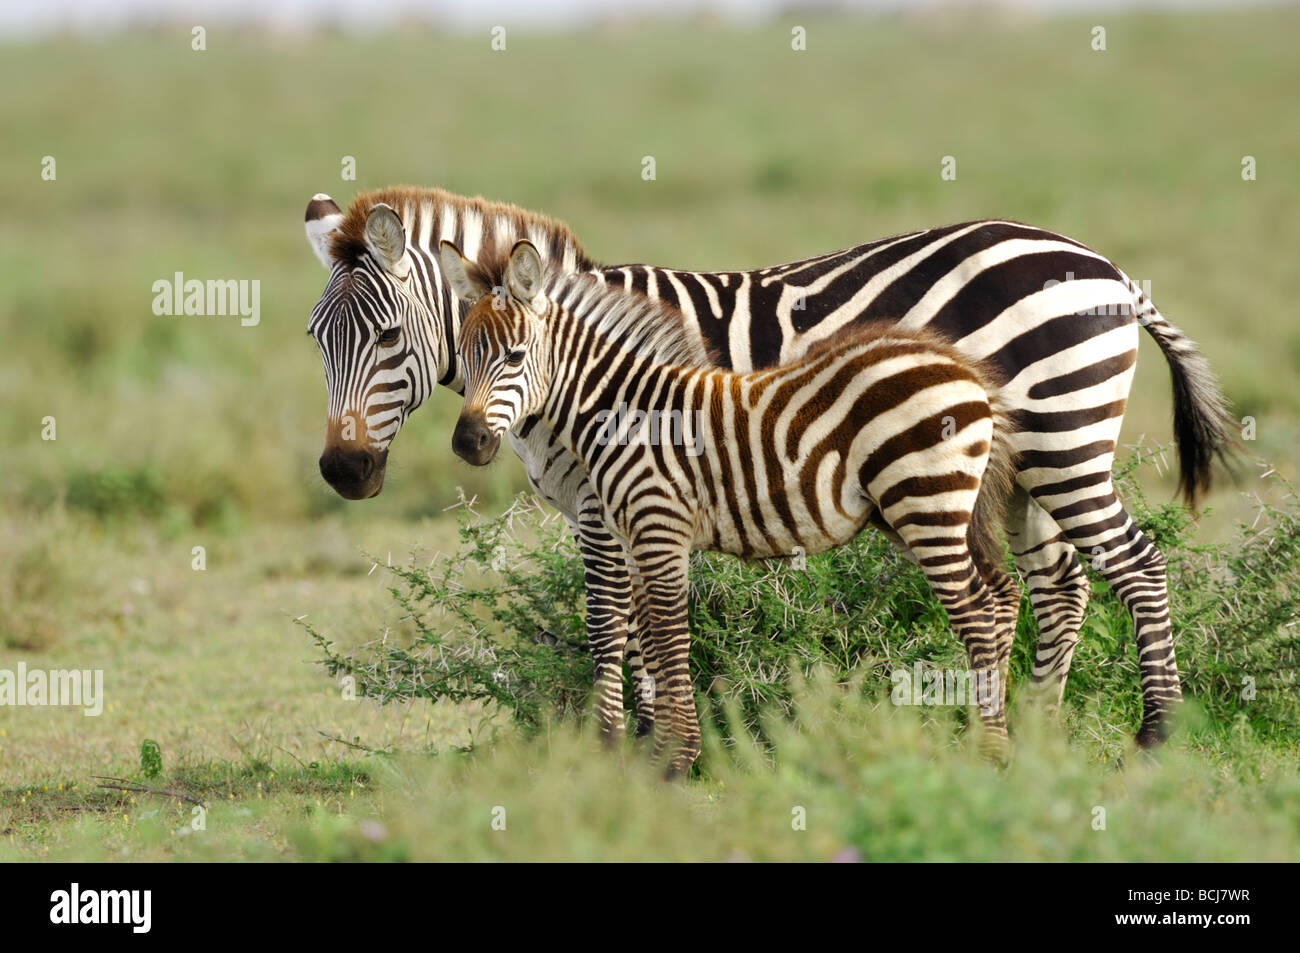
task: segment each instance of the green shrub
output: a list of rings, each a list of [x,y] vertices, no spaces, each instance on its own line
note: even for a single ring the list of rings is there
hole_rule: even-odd
[[[360,694],[385,702],[417,698],[481,701],[528,727],[581,713],[592,676],[584,635],[581,565],[564,524],[522,497],[502,515],[485,520],[462,511],[459,551],[445,557],[414,553],[407,565],[390,567],[392,593],[411,638],[395,638],[390,627],[382,638],[345,653],[306,623],[331,676],[352,675]],[[962,671],[966,657],[923,577],[878,534],[867,532],[848,546],[808,559],[803,569],[791,561],[745,562],[727,555],[698,553],[692,556],[690,599],[691,663],[696,689],[716,705],[735,704],[747,731],[757,728],[761,711],[791,712],[790,673],[825,668],[841,684],[857,678],[869,697],[887,698],[891,672],[915,665]],[[1138,453],[1117,471],[1117,483],[1131,515],[1168,557],[1175,637],[1186,691],[1211,725],[1227,725],[1242,716],[1263,736],[1281,736],[1300,727],[1300,707],[1294,689],[1296,622],[1300,617],[1300,512],[1287,485],[1284,505],[1259,501],[1257,519],[1227,544],[1195,545],[1195,522],[1179,503],[1152,504],[1134,476],[1157,457]],[[1066,691],[1067,717],[1076,723],[1101,722],[1111,749],[1138,726],[1142,709],[1130,618],[1108,588],[1098,580]],[[1012,692],[1029,678],[1036,627],[1025,596],[1012,661]]]
[[[142,741],[140,751],[140,759],[141,771],[144,776],[150,778],[157,777],[162,771],[163,763],[160,745],[156,740],[147,738]]]
[[[406,565],[385,567],[393,579],[389,589],[403,612],[398,622],[413,627],[415,634],[408,642],[385,636],[353,653],[339,653],[324,634],[305,621],[299,621],[325,653],[323,661],[331,677],[354,676],[358,693],[384,703],[421,697],[436,700],[489,702],[530,726],[553,714],[572,715],[580,711],[590,687],[593,669],[586,647],[582,605],[583,577],[575,547],[557,519],[543,517],[539,504],[521,496],[501,516],[486,520],[474,519],[467,508],[460,513],[460,548],[455,554],[427,559],[417,551]]]

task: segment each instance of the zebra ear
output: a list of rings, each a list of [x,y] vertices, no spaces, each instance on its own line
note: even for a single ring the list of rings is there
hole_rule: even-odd
[[[399,278],[404,278],[409,271],[410,261],[406,253],[406,234],[401,219],[393,208],[383,203],[377,203],[369,210],[364,231],[365,246],[385,270]]]
[[[463,257],[456,245],[445,240],[440,243],[439,256],[442,273],[457,296],[468,304],[473,304],[491,291],[479,272],[477,266]]]
[[[517,242],[511,251],[506,270],[506,281],[512,295],[524,302],[532,302],[542,291],[542,262],[539,252],[531,242],[525,239]]]
[[[344,217],[339,207],[328,194],[318,193],[312,198],[307,207],[305,218],[305,229],[308,242],[323,265],[328,268],[333,265],[330,249],[333,234],[338,232]]]

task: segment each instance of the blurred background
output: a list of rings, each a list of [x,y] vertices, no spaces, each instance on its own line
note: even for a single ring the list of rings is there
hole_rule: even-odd
[[[531,4],[433,4],[321,5],[44,4],[4,8],[1,181],[7,213],[2,224],[4,505],[10,516],[62,504],[91,513],[133,505],[171,525],[229,527],[337,513],[353,519],[437,514],[461,484],[498,502],[523,483],[514,459],[481,473],[461,464],[446,448],[456,397],[441,392],[398,437],[384,495],[357,507],[335,497],[314,473],[324,426],[324,379],[304,322],[325,281],[301,234],[302,211],[313,192],[328,191],[343,205],[359,189],[402,183],[435,185],[540,209],[569,222],[597,260],[726,270],[774,264],[908,230],[978,217],[1018,218],[1083,240],[1149,286],[1160,308],[1203,346],[1239,412],[1257,417],[1259,454],[1289,458],[1297,433],[1300,326],[1295,320],[1300,124],[1295,121],[1297,10],[1073,11],[1069,4],[864,4],[845,7],[726,3],[613,5],[564,0],[551,18]],[[259,280],[262,320],[253,328],[226,317],[154,316],[152,283],[180,271],[188,277]],[[1165,364],[1146,340],[1124,438],[1168,439],[1171,402]],[[58,441],[41,440],[44,416],[57,417]],[[942,157],[956,158],[956,181],[940,178]],[[644,155],[656,157],[656,180],[641,179]],[[491,28],[500,21],[507,49],[493,51]],[[1245,155],[1256,157],[1256,180],[1242,181]],[[805,28],[807,50],[792,50],[793,27]],[[192,27],[203,26],[206,50],[192,50]],[[1093,26],[1105,28],[1106,51],[1093,50]],[[55,180],[42,179],[44,156],[55,160]]]
[[[138,673],[117,686],[115,722],[35,729],[39,713],[0,711],[5,776],[38,776],[74,748],[114,757],[122,739],[165,730],[172,749],[226,752],[230,736],[285,739],[314,718],[372,718],[321,714],[306,645],[287,620],[309,609],[363,621],[376,594],[361,549],[379,558],[452,538],[458,486],[492,512],[525,485],[512,455],[485,471],[469,468],[448,449],[458,398],[443,390],[415,415],[394,444],[384,494],[362,504],[339,500],[315,472],[324,433],[325,387],[319,356],[304,327],[326,277],[302,236],[303,209],[314,192],[329,192],[344,206],[358,190],[408,182],[511,202],[567,220],[597,260],[728,270],[780,263],[908,230],[986,216],[1020,219],[1085,241],[1149,287],[1157,305],[1206,352],[1237,412],[1257,419],[1253,450],[1293,477],[1300,429],[1300,270],[1300,125],[1298,115],[1300,11],[1288,4],[666,2],[448,3],[72,3],[5,4],[0,16],[0,447],[0,662],[24,657]],[[174,276],[260,281],[260,320],[154,314],[154,282]],[[1145,337],[1123,438],[1157,445],[1170,439],[1168,369]],[[1255,470],[1239,485],[1221,484],[1204,525],[1211,538],[1243,513]],[[196,705],[180,728],[154,725],[168,697]],[[642,157],[656,157],[656,180],[642,180]],[[940,178],[944,156],[956,158],[956,180]],[[195,546],[205,547],[203,576],[192,565]],[[260,695],[250,710],[248,682],[256,674]],[[57,439],[43,439],[46,417],[56,419]],[[272,718],[291,709],[297,729]],[[368,727],[400,733],[401,721]]]

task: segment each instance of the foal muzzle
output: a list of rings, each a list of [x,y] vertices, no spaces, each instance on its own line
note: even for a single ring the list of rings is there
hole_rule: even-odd
[[[452,446],[455,453],[467,462],[476,466],[487,465],[495,456],[500,444],[500,436],[491,433],[484,418],[478,415],[470,415],[462,414],[458,420],[452,438]]]

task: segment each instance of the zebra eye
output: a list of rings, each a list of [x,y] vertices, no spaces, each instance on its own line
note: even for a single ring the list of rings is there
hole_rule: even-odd
[[[526,355],[523,350],[516,350],[508,353],[506,357],[506,362],[511,365],[517,366],[523,363]]]
[[[396,344],[400,337],[400,328],[394,327],[385,330],[381,332],[378,338],[378,342],[381,346],[388,347]]]

